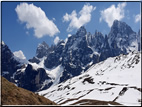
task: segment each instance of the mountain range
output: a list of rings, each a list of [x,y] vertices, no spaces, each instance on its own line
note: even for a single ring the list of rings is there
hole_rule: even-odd
[[[140,41],[141,37],[140,36],[140,31],[137,33],[132,30],[130,26],[125,23],[117,20],[115,20],[108,35],[103,35],[101,32],[95,31],[95,34],[91,34],[90,32],[87,32],[84,26],[82,26],[77,30],[76,34],[74,34],[69,37],[68,37],[66,41],[60,40],[57,45],[53,45],[49,47],[47,43],[44,40],[43,43],[39,44],[37,48],[35,57],[32,58],[28,60],[19,59],[17,60],[16,56],[12,53],[8,46],[2,41],[1,45],[2,61],[1,63],[2,67],[2,71],[1,75],[9,80],[19,87],[21,87],[34,92],[38,92],[47,89],[51,87],[51,88],[58,84],[66,81],[72,78],[80,75],[83,74],[90,69],[90,67],[94,66],[94,64],[97,64],[111,57],[115,57],[121,55],[126,55],[132,52],[141,50]]]

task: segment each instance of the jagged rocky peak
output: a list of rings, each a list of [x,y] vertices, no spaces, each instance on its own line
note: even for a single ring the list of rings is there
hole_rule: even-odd
[[[111,28],[111,32],[115,33],[115,34],[119,33],[123,34],[121,33],[130,34],[134,32],[129,25],[128,26],[125,22],[117,21],[119,20],[114,20],[113,24]]]
[[[48,44],[44,41],[42,43],[38,45],[36,52],[36,56],[39,58],[43,58],[42,57],[47,55],[47,51],[49,48]]]
[[[36,50],[36,56],[31,59],[28,60],[33,63],[37,63],[37,64],[41,61],[39,59],[44,57],[47,56],[52,49],[52,45],[50,48],[48,45],[44,40],[43,42],[39,44]]]
[[[126,54],[132,51],[137,50],[138,50],[137,36],[136,32],[133,31],[130,26],[125,23],[126,22],[122,22],[120,21],[116,20],[112,23],[114,24],[112,25],[110,33],[108,35],[108,39],[109,45],[112,49],[114,53],[115,51],[114,56],[121,54],[120,53]]]
[[[38,45],[37,50],[41,49],[42,48],[48,49],[49,48],[48,44],[44,41],[42,43]]]
[[[1,62],[2,69],[1,67],[2,72],[1,72],[3,77],[7,78],[9,81],[12,81],[12,78],[11,78],[13,74],[16,70],[20,68],[20,64],[19,66],[20,62],[19,62],[15,59],[13,54],[7,45],[2,41],[1,44],[1,57],[2,55],[1,60],[2,64]]]
[[[104,37],[102,33],[97,31],[96,29],[95,35],[94,35],[97,40],[96,43],[98,41],[99,42],[103,42],[104,41]]]
[[[49,48],[48,44],[44,41],[42,43],[37,46],[39,47],[46,46],[44,47]]]
[[[1,43],[1,45],[2,51],[7,50],[9,50],[9,48],[4,42],[3,40]],[[11,52],[11,51],[10,50],[10,52]]]
[[[94,51],[100,52],[102,47],[103,47],[103,45],[105,41],[103,34],[100,32],[99,32],[96,30],[94,35],[88,34],[87,33],[87,38],[88,44],[93,50]]]
[[[62,40],[60,40],[57,45],[52,46],[50,46],[54,48],[50,48],[50,52],[49,50],[50,53],[49,53],[47,58],[45,59],[44,64],[46,67],[47,68],[52,69],[50,68],[57,67],[60,63],[61,65],[61,60],[58,59],[62,59],[62,55],[64,48],[65,42]]]
[[[85,36],[87,32],[84,26],[81,26],[78,30],[76,34],[78,36]]]
[[[4,61],[8,61],[9,60],[13,58],[11,57],[15,56],[13,54],[7,45],[2,41],[1,44],[2,58],[2,62]],[[2,63],[2,64],[3,64],[4,63]]]
[[[5,61],[7,61],[13,59],[14,54],[13,54],[9,48],[4,42],[3,40],[1,43],[1,50],[2,58],[2,62]]]

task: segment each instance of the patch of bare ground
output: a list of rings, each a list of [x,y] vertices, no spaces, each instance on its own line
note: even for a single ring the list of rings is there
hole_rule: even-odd
[[[116,102],[110,101],[105,101],[93,100],[87,99],[83,99],[81,100],[76,102],[70,105],[122,105]]]
[[[44,98],[46,97],[40,96],[39,95],[32,92],[16,86],[12,83],[8,81],[8,80],[3,77],[1,77],[2,84],[1,97],[1,104],[4,105],[55,105],[57,104],[53,102],[48,99]]]

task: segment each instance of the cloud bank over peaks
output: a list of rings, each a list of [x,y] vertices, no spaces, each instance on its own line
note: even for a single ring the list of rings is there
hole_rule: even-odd
[[[14,56],[15,56],[20,59],[26,59],[26,58],[22,51],[21,50],[13,52]]]
[[[18,16],[18,18],[22,23],[26,23],[26,27],[27,29],[34,28],[34,32],[36,37],[38,38],[42,38],[43,36],[47,36],[47,35],[52,37],[58,33],[60,32],[56,25],[54,24],[52,20],[49,20],[45,13],[40,7],[36,7],[35,5],[31,4],[23,3],[19,3],[21,4],[16,6],[18,7],[15,8],[15,10]]]
[[[125,10],[124,9],[126,5],[126,2],[122,3],[119,3],[116,8],[115,5],[111,5],[110,7],[105,9],[99,12],[101,13],[100,21],[101,23],[103,19],[108,25],[110,28],[112,25],[114,20],[119,20],[119,21],[123,19],[125,16]]]
[[[71,14],[66,13],[63,17],[63,22],[70,22],[70,23],[67,29],[67,32],[70,32],[74,30],[75,29],[77,29],[91,21],[91,13],[97,8],[95,7],[94,7],[88,3],[87,5],[86,3],[77,15],[76,10],[73,10]]]

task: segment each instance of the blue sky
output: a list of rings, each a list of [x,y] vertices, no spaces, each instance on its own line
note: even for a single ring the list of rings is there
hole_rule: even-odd
[[[2,5],[2,40],[8,45],[12,52],[22,50],[27,59],[31,58],[35,55],[38,44],[44,41],[48,44],[50,45],[56,43],[60,39],[64,40],[67,38],[69,34],[75,34],[78,28],[83,25],[87,30],[87,31],[92,33],[90,34],[94,34],[95,30],[102,32],[104,35],[109,33],[113,20],[117,19],[125,22],[132,27],[132,29],[137,33],[140,28],[140,2],[2,2],[1,7]]]

